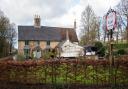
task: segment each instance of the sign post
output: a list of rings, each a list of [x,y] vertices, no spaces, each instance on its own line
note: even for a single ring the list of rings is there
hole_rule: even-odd
[[[115,85],[115,81],[114,76],[113,72],[114,74],[114,64],[113,51],[113,30],[115,29],[116,25],[116,12],[114,10],[110,9],[107,14],[106,17],[106,25],[109,37],[110,41],[109,39],[109,55],[110,69],[110,80],[112,83],[111,82],[112,85],[112,89]],[[112,79],[112,80],[111,81],[111,79]],[[113,83],[114,83],[114,84],[113,85]]]
[[[114,61],[112,53],[113,49],[113,42],[112,44],[113,38],[113,30],[115,29],[116,25],[116,12],[114,10],[110,9],[107,14],[106,17],[106,24],[107,30],[109,34],[110,41],[109,42],[110,46],[109,44],[110,48],[109,46],[109,55],[110,65],[113,66],[114,65]]]

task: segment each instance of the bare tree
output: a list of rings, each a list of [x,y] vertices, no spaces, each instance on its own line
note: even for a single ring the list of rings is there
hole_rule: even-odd
[[[98,21],[97,24],[97,28],[98,32],[97,30],[97,36],[99,42],[101,38],[100,26],[101,24],[101,17],[98,17],[97,20]]]
[[[12,39],[14,38],[13,34],[14,36],[14,30],[10,23],[8,18],[4,15],[2,11],[0,11],[0,57],[3,57],[9,55],[9,52],[11,52],[10,48],[11,50],[12,48],[12,42],[9,40]]]
[[[95,40],[97,38],[97,34],[98,24],[97,18],[94,12],[91,7],[91,6],[88,5],[82,13],[81,18],[81,24],[82,22],[81,28],[81,32],[83,36],[82,35],[81,41],[83,45],[88,44],[92,44]]]
[[[117,5],[118,9],[118,12],[122,15],[126,17],[127,24],[126,25],[126,39],[128,44],[128,0],[121,0],[119,4]],[[124,23],[124,25],[125,25],[125,24]]]
[[[106,16],[107,15],[103,16],[102,25],[103,32],[103,36],[104,44],[106,42],[107,34],[106,21]]]
[[[7,31],[9,22],[8,18],[5,17],[3,13],[3,12],[0,11],[0,57],[2,57],[8,54],[7,51],[9,51],[8,48],[9,50],[9,45],[7,41],[6,40]],[[7,46],[7,44],[8,44],[8,45]]]
[[[122,19],[121,14],[117,12],[117,27],[116,38],[117,44],[118,42],[119,36],[122,43],[123,41],[123,37],[124,39],[123,34],[123,29],[122,28],[124,23]]]

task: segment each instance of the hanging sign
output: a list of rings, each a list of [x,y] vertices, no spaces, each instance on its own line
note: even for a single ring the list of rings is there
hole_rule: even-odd
[[[108,12],[108,13],[106,17],[106,22],[107,30],[114,29],[116,26],[116,12],[115,11],[112,11]]]

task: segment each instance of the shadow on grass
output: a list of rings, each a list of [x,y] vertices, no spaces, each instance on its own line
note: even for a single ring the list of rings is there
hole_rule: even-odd
[[[117,85],[114,87],[109,86],[111,85],[91,85],[77,84],[26,84],[14,82],[6,82],[0,81],[0,89],[128,89],[128,85]]]

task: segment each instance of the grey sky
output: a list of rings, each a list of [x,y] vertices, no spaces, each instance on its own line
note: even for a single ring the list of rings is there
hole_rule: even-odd
[[[9,17],[10,21],[15,23],[17,25],[33,25],[33,18],[35,14],[39,14],[41,17],[42,21],[42,25],[55,26],[61,26],[72,27],[74,19],[75,19],[79,22],[81,14],[81,12],[88,4],[91,5],[95,12],[97,16],[103,16],[107,11],[110,7],[110,6],[113,7],[117,4],[118,4],[119,0],[0,0],[0,9],[4,12],[7,17]]]

